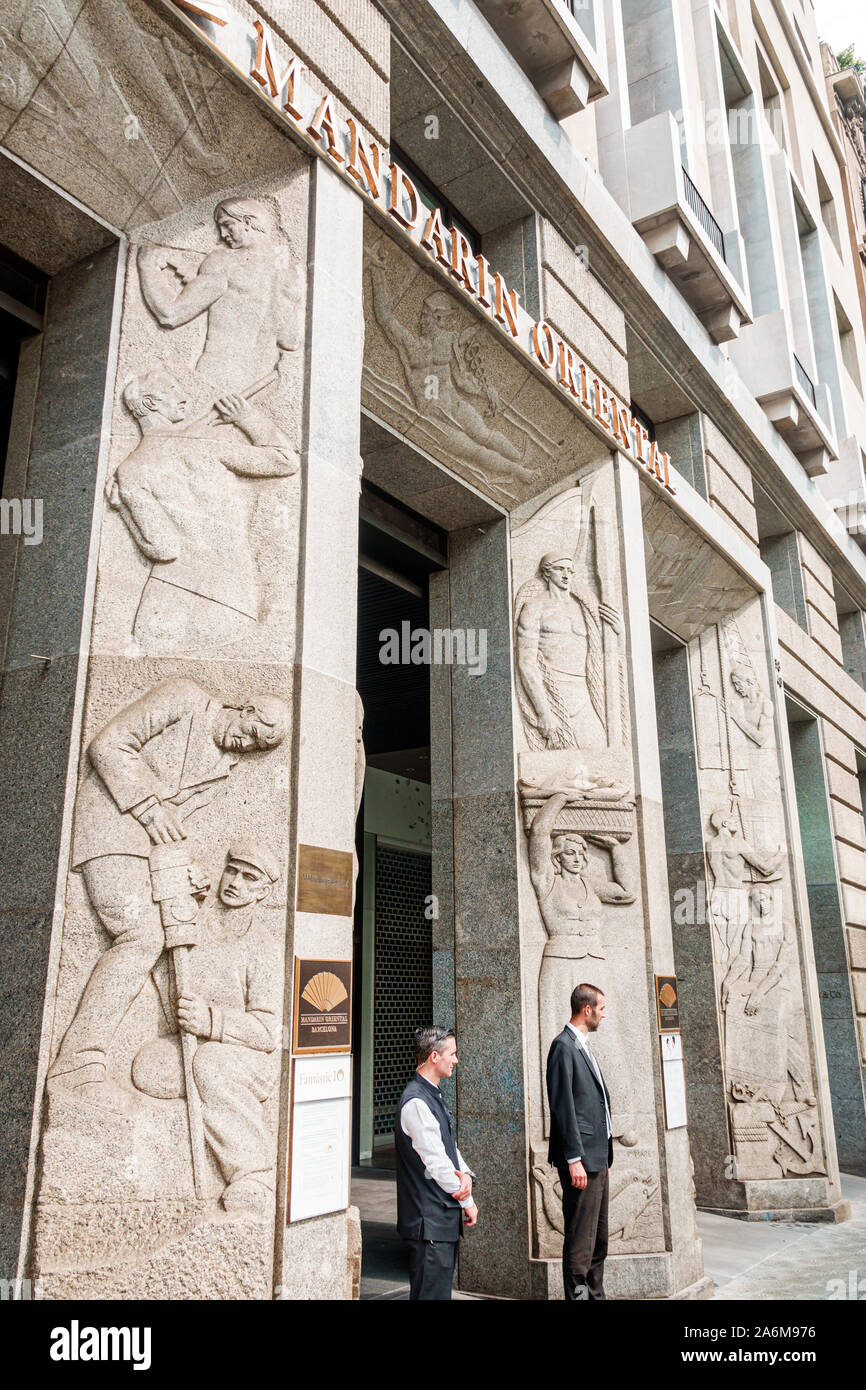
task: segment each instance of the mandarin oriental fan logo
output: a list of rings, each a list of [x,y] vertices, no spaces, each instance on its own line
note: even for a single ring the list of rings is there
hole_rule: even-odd
[[[302,998],[313,1008],[322,1013],[329,1013],[339,1004],[348,998],[347,991],[342,981],[333,972],[319,972],[310,979],[302,993]]]

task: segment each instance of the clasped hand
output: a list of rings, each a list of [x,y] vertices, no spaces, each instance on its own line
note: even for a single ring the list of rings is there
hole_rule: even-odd
[[[180,994],[177,1000],[177,1018],[179,1027],[182,1031],[202,1037],[210,1037],[211,1025],[209,1007],[201,997],[196,995]]]

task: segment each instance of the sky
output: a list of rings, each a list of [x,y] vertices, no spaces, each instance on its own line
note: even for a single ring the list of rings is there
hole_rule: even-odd
[[[855,50],[859,57],[866,59],[866,4],[861,0],[815,0],[815,12],[819,38],[826,40],[837,53],[854,41]]]

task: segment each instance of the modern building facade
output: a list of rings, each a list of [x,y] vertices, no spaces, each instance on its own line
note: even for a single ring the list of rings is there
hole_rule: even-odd
[[[0,599],[5,649],[0,707],[4,1062],[3,1277],[35,1280],[43,1297],[346,1298],[354,1243],[346,1175],[386,1142],[417,1023],[454,1023],[461,1058],[452,1095],[461,1148],[479,1174],[480,1223],[462,1244],[461,1288],[521,1300],[560,1296],[561,1213],[547,1154],[543,1059],[580,980],[604,989],[609,1014],[596,1048],[613,1097],[610,1293],[646,1299],[706,1297],[696,1207],[745,1220],[845,1220],[839,1170],[866,1175],[866,632],[862,87],[820,50],[811,0],[535,0],[517,8],[494,0],[255,0],[3,0],[1,255],[6,447]]]

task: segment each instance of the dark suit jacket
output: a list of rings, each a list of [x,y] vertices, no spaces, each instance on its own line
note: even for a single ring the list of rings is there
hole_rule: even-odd
[[[546,1077],[551,1119],[548,1161],[560,1167],[566,1166],[569,1159],[580,1157],[588,1174],[597,1172],[613,1164],[613,1141],[608,1139],[605,1109],[605,1096],[609,1107],[610,1101],[605,1082],[599,1082],[589,1058],[567,1026],[552,1042],[547,1059]]]

